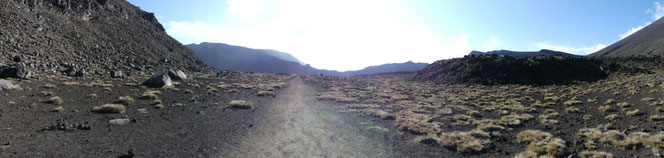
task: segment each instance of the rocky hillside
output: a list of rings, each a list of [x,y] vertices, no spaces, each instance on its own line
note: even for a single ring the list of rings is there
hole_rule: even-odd
[[[348,71],[342,72],[330,70],[317,69],[302,63],[290,54],[271,50],[257,49],[253,49],[239,46],[235,46],[221,43],[203,43],[199,44],[185,45],[192,50],[200,60],[219,70],[228,70],[248,72],[271,73],[279,73],[302,74],[306,75],[313,74],[319,74],[339,76],[345,76],[362,75],[384,73],[391,72],[418,71],[427,66],[427,63],[417,63],[411,62],[386,64],[368,67],[364,69],[353,71]]]
[[[588,56],[592,57],[619,57],[640,55],[653,56],[664,56],[664,19],[660,19],[647,26],[629,36],[597,52],[593,53]]]
[[[539,51],[527,52],[514,51],[506,50],[497,50],[485,52],[477,51],[472,51],[468,54],[471,55],[490,55],[492,54],[509,56],[516,57],[530,57],[534,56],[551,55],[556,55],[573,56],[577,56],[575,55],[563,52],[550,50],[546,49],[543,49]]]
[[[121,70],[125,73],[130,73],[159,72],[167,68],[180,69],[187,71],[200,71],[209,69],[205,64],[197,60],[192,52],[167,34],[153,14],[144,11],[123,0],[5,0],[0,2],[0,56],[0,65],[24,65],[28,70],[46,75],[53,74],[83,75],[88,74],[106,75],[115,70]]]

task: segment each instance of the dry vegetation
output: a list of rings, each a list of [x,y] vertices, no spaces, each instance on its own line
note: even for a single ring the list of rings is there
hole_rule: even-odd
[[[467,154],[485,154],[489,152],[512,150],[509,157],[565,157],[569,155],[575,155],[579,157],[611,157],[615,154],[619,157],[630,157],[630,155],[659,156],[664,143],[664,128],[660,128],[664,116],[661,112],[664,105],[664,76],[656,73],[650,74],[614,75],[608,78],[594,82],[581,82],[563,85],[542,85],[538,86],[510,84],[505,85],[457,84],[438,84],[411,81],[412,75],[383,75],[344,77],[318,76],[304,76],[305,83],[321,85],[324,89],[317,94],[319,100],[335,101],[350,109],[359,109],[358,112],[380,118],[394,118],[393,124],[398,129],[420,136],[415,141],[437,144],[441,147]],[[514,144],[520,147],[513,149]]]

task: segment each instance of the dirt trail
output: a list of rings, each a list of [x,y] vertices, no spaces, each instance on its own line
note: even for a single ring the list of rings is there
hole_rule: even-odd
[[[256,122],[241,139],[240,144],[232,147],[227,156],[236,157],[388,157],[392,154],[392,144],[387,133],[387,129],[372,125],[371,121],[361,118],[357,114],[345,112],[336,105],[328,105],[324,102],[316,100],[314,88],[304,84],[300,78],[295,78],[289,82],[289,86],[279,92],[274,102],[258,110],[270,110],[251,122]]]

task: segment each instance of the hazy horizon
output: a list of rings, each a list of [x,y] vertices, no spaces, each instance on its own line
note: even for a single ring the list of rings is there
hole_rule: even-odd
[[[207,42],[215,42],[260,49],[270,49],[289,53],[306,63],[316,68],[342,71],[357,70],[369,66],[387,63],[400,63],[408,61],[432,63],[437,60],[464,56],[472,50],[486,51],[502,49],[520,51],[533,51],[543,49],[548,49],[580,55],[589,54],[607,46],[636,31],[664,15],[664,8],[659,1],[604,1],[600,2],[570,1],[531,2],[527,1],[484,1],[480,2],[450,1],[407,1],[385,0],[352,1],[272,0],[236,0],[216,1],[204,0],[182,1],[128,0],[133,4],[153,13],[164,26],[168,34],[184,44]]]

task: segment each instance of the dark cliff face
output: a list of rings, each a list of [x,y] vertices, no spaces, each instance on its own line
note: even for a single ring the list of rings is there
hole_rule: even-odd
[[[189,71],[195,71],[210,70],[207,66],[195,58],[193,52],[171,37],[167,35],[163,26],[158,22],[153,13],[148,13],[134,6],[123,0],[8,0],[0,2],[0,30],[0,64],[15,64],[16,61],[8,60],[17,56],[21,59],[19,63],[24,64],[33,71],[40,72],[57,73],[63,69],[72,67],[94,73],[103,74],[110,70],[124,70],[128,72],[142,73],[146,70],[153,72],[163,71],[167,68],[182,69]]]

